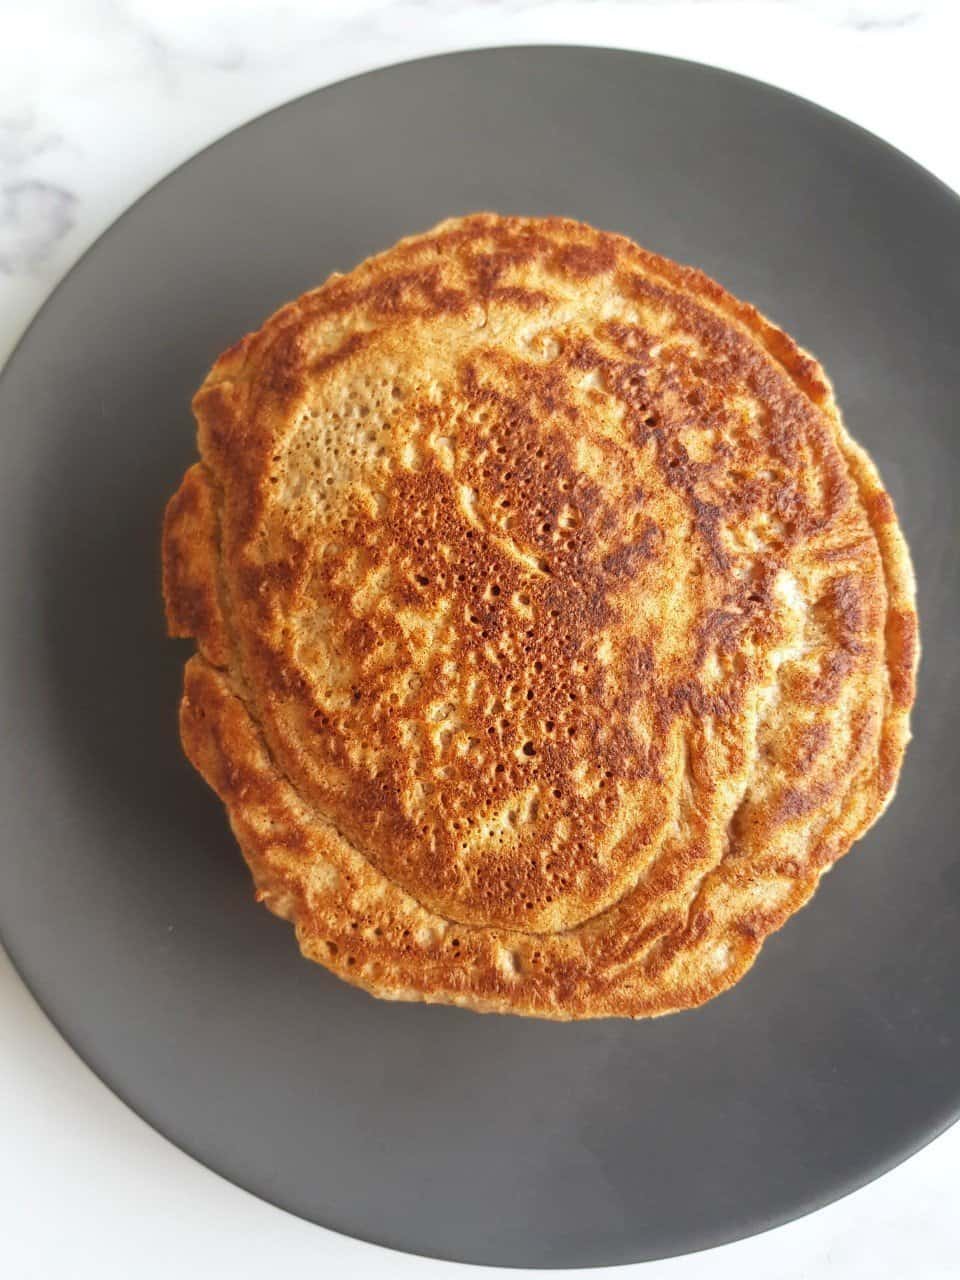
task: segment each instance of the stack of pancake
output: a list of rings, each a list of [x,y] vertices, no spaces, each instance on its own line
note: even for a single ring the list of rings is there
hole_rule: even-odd
[[[809,899],[823,874],[876,819],[892,795],[908,736],[918,645],[912,569],[892,505],[867,454],[847,436],[822,368],[783,332],[703,275],[577,222],[478,215],[448,221],[377,256],[285,307],[218,360],[195,398],[200,456],[169,505],[164,533],[164,582],[170,632],[197,641],[186,670],[180,725],[186,753],[223,801],[263,902],[293,922],[303,954],[376,995],[562,1019],[659,1014],[702,1003],[741,978],[768,935]]]

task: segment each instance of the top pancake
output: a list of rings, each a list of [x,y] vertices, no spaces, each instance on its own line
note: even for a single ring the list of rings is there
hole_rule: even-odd
[[[907,738],[918,646],[912,571],[892,505],[867,457],[846,435],[822,369],[779,330],[704,276],[574,221],[472,215],[407,240],[286,307],[218,360],[195,399],[201,457],[169,505],[163,550],[170,631],[196,637],[199,653],[188,663],[181,723],[186,752],[224,800],[263,899],[294,921],[303,952],[377,994],[555,1017],[655,1014],[701,1002],[737,981],[768,934],[809,898],[820,876],[876,818],[893,791]]]

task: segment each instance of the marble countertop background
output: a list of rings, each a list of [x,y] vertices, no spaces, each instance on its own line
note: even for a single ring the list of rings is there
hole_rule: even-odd
[[[619,45],[705,61],[764,79],[820,102],[876,132],[960,191],[958,51],[960,47],[960,6],[952,0],[356,0],[288,0],[284,3],[198,0],[0,0],[0,362],[59,278],[125,207],[173,167],[224,132],[289,98],[373,66],[451,49],[510,43],[583,43]],[[331,1234],[262,1203],[194,1163],[136,1118],[89,1072],[46,1021],[0,950],[0,1273],[12,1280],[215,1277],[239,1280],[311,1267],[311,1274],[432,1280],[482,1272],[398,1255]],[[754,1239],[686,1258],[620,1269],[637,1280],[720,1280],[749,1272],[776,1280],[901,1280],[945,1280],[960,1273],[960,1125],[879,1181],[810,1217]]]

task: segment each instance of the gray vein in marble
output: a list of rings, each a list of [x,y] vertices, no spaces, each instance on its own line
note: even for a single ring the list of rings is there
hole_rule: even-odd
[[[53,149],[62,144],[62,138],[58,133],[41,131],[34,111],[26,109],[14,115],[0,116],[0,172],[20,166],[40,155]]]
[[[74,226],[79,202],[74,194],[60,186],[36,180],[4,183],[0,190],[0,273],[9,275],[36,270],[50,255],[56,246]]]
[[[233,27],[228,25],[205,33],[207,43],[185,43],[182,38],[170,38],[161,32],[150,18],[136,12],[122,0],[112,0],[110,9],[117,27],[129,33],[142,49],[146,64],[167,92],[174,92],[181,78],[182,69],[190,64],[207,66],[214,70],[229,72],[242,68],[247,60],[246,51],[236,42]],[[181,24],[174,27],[179,37]],[[216,52],[211,51],[209,45],[216,46]]]

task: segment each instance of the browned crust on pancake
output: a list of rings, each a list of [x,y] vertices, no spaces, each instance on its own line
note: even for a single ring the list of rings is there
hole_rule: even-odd
[[[765,939],[811,896],[822,874],[869,827],[892,796],[907,740],[919,647],[912,570],[892,505],[869,458],[846,434],[822,368],[782,331],[702,274],[571,221],[472,215],[406,241],[289,305],[219,359],[195,399],[201,455],[167,509],[163,581],[171,634],[196,636],[199,652],[187,665],[180,726],[186,753],[223,800],[264,902],[293,921],[303,953],[376,995],[559,1018],[655,1015],[704,1002],[746,973]],[[333,517],[299,516],[297,440],[309,413],[384,366],[399,376],[392,466],[379,499],[336,488]],[[453,604],[447,673],[417,665],[417,687],[396,696],[396,679],[433,652],[416,630]],[[465,721],[442,748],[430,721],[444,687]],[[403,373],[433,359],[452,400],[435,403]],[[387,554],[395,571],[381,610],[360,589]],[[449,455],[435,446],[452,403],[461,415]],[[342,691],[321,688],[317,663],[353,675]],[[489,815],[531,805],[517,834]],[[413,804],[413,751],[433,798]],[[339,424],[344,447],[356,449],[362,428],[349,418]],[[331,627],[306,647],[320,598]],[[459,365],[436,353],[444,340],[468,353]],[[806,607],[794,613],[783,577],[798,585]],[[490,847],[461,833],[489,823]],[[465,679],[482,689],[482,708],[463,693]],[[348,513],[337,551],[330,520]],[[689,569],[693,576],[678,598],[670,584]],[[453,499],[463,487],[474,494],[472,512]],[[517,355],[518,324],[534,334]],[[753,529],[760,551],[738,544]],[[542,717],[533,733],[526,698]],[[413,618],[413,640],[396,621]]]
[[[165,515],[163,545],[163,589],[167,607],[168,630],[172,637],[196,638],[199,649],[214,666],[225,666],[229,660],[229,651],[217,587],[217,560],[211,549],[217,546],[217,516],[213,492],[200,464],[195,464],[187,472],[178,490],[169,503]]]

